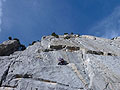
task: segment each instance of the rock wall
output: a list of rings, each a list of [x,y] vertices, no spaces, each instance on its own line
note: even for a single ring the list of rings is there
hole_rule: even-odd
[[[52,36],[47,36],[43,38],[42,38],[41,42],[36,42],[34,45],[27,47],[27,49],[23,51],[17,51],[12,54],[9,56],[4,56],[0,57],[0,90],[120,90],[120,42],[116,40],[112,40],[90,36],[85,35],[81,36],[71,35],[69,39],[65,39],[65,36],[59,36],[59,38],[56,38]],[[58,65],[58,58],[61,57],[69,63],[70,64],[64,65]]]

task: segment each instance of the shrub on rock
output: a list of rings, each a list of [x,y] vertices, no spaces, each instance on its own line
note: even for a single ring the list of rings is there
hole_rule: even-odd
[[[64,33],[64,35],[68,35],[68,33]]]
[[[14,38],[13,40],[18,40],[16,41],[20,42],[18,38]]]
[[[26,49],[25,45],[21,44],[20,47],[21,51],[25,50]]]
[[[73,35],[73,32],[71,32],[71,35]]]
[[[33,41],[32,44],[33,46],[35,42],[36,44],[36,41]]]
[[[63,38],[65,39],[70,39],[71,37],[70,36],[66,36],[66,37]]]
[[[59,37],[54,31],[51,35],[57,38],[59,38]]]
[[[12,40],[12,37],[10,36],[7,38],[10,40]]]

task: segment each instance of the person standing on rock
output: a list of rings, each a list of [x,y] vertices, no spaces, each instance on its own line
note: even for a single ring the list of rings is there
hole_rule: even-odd
[[[68,64],[67,61],[66,61],[62,58],[59,57],[58,60],[59,61],[58,65],[67,65]]]

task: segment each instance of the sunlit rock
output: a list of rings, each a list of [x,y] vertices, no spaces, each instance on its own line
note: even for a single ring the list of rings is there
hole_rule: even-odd
[[[59,39],[52,36],[46,36],[39,42],[35,42],[34,45],[29,46],[23,51],[17,51],[12,54],[9,55],[11,56],[1,56],[0,59],[0,90],[52,90],[119,90],[120,88],[120,42],[115,39],[113,40],[101,38],[93,36],[89,36],[85,35],[83,36],[79,36],[71,35],[71,38],[67,39],[63,38],[66,36],[59,35]],[[68,64],[66,65],[58,65],[59,61],[58,60],[59,57],[63,58]]]

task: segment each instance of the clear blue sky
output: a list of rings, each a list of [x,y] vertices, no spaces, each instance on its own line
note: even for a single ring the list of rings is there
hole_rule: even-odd
[[[6,0],[5,2],[1,2],[0,10],[2,10],[1,21],[0,43],[8,39],[8,36],[16,37],[20,39],[21,42],[27,45],[33,41],[36,40],[40,40],[43,35],[49,35],[53,32],[55,32],[58,34],[62,34],[66,32],[70,33],[72,32],[77,34],[78,32],[80,35],[87,34],[109,38],[110,38],[114,36],[118,36],[119,34],[118,30],[119,30],[118,26],[120,26],[119,24],[118,17],[120,17],[120,16],[118,12],[120,12],[119,5],[120,7],[120,0]],[[109,30],[111,30],[112,33],[109,33]],[[110,22],[114,22],[112,23],[112,27]],[[116,21],[118,25],[116,27]]]

